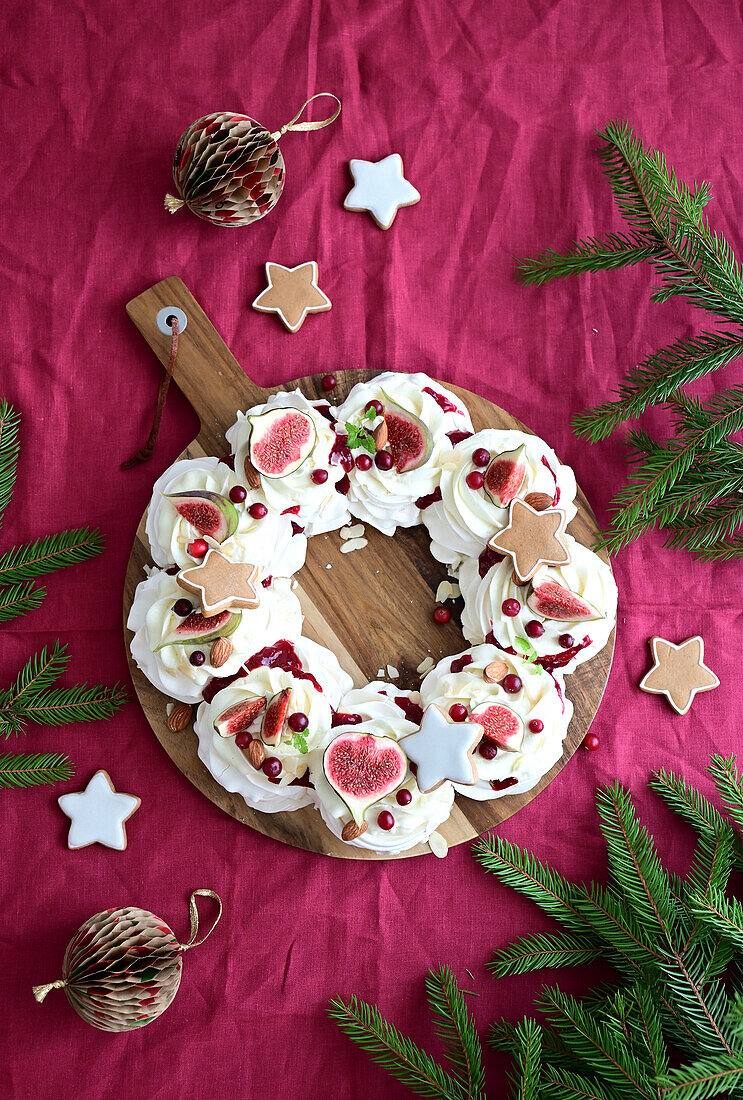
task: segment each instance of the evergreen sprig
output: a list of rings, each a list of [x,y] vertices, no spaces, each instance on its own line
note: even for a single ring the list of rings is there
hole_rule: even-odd
[[[4,399],[0,399],[0,527],[4,512],[10,500],[15,482],[19,449],[19,438],[20,414]]]
[[[63,753],[34,754],[24,753],[20,754],[0,754],[0,789],[21,788],[69,780],[74,774],[74,768],[69,758]]]
[[[633,477],[612,501],[613,525],[597,544],[615,553],[650,529],[666,529],[668,547],[684,547],[703,560],[727,560],[743,556],[743,448],[729,438],[743,427],[743,386],[723,390],[705,403],[686,396],[682,388],[736,360],[743,352],[743,275],[729,242],[710,228],[704,211],[711,194],[708,183],[685,185],[659,151],[644,145],[626,122],[613,121],[601,133],[600,159],[618,209],[629,226],[629,233],[608,235],[604,242],[592,237],[575,243],[565,255],[551,250],[517,265],[523,282],[541,285],[552,279],[649,263],[657,278],[650,298],[659,303],[681,295],[691,306],[711,312],[714,322],[726,326],[679,338],[628,370],[614,397],[574,417],[575,432],[595,443],[654,405],[668,404],[674,413],[675,438],[660,443],[641,432],[629,432]]]
[[[682,778],[661,769],[650,785],[697,834],[697,849],[686,877],[671,874],[663,865],[652,837],[639,820],[630,793],[618,784],[598,789],[599,824],[607,846],[609,877],[607,884],[574,884],[503,838],[488,836],[475,843],[475,855],[486,871],[533,901],[562,925],[564,932],[528,936],[496,952],[489,968],[499,977],[605,959],[614,965],[620,979],[579,999],[555,987],[545,987],[537,1003],[545,1022],[526,1019],[517,1025],[503,1020],[491,1027],[489,1044],[512,1055],[511,1096],[520,1100],[705,1100],[710,1096],[743,1099],[743,901],[727,893],[732,869],[741,867],[741,825],[743,821],[743,786],[734,757],[713,756],[709,772],[728,813],[724,814]],[[422,1052],[386,1022],[376,1006],[335,1000],[331,1013],[349,1037],[419,1095],[461,1099],[468,1087],[484,1089],[477,1037],[452,975],[444,968],[427,979],[427,989],[453,1070],[451,1074]],[[410,1062],[426,1071],[407,1072]]]

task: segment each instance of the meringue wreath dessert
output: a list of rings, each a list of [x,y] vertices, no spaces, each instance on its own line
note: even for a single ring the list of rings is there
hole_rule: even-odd
[[[177,461],[155,482],[145,530],[154,564],[138,586],[128,617],[132,657],[146,678],[167,697],[168,726],[186,737],[193,710],[199,757],[217,782],[266,814],[315,806],[329,832],[345,843],[377,853],[393,855],[430,840],[451,813],[455,795],[482,801],[531,790],[560,758],[572,713],[564,678],[607,645],[616,619],[617,592],[611,568],[564,532],[575,513],[576,478],[543,441],[520,431],[488,429],[475,433],[463,401],[426,375],[388,372],[354,386],[341,406],[309,400],[298,390],[273,394],[265,403],[239,413],[227,436],[231,455]],[[459,585],[463,599],[462,629],[470,647],[428,669],[417,692],[380,681],[354,685],[332,651],[303,636],[303,616],[292,578],[304,565],[308,538],[337,530],[358,520],[392,537],[397,528],[424,524],[431,537],[431,552]]]

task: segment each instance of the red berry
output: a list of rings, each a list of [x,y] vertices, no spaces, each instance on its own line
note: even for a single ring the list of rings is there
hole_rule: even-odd
[[[193,667],[200,667],[206,662],[206,656],[201,650],[195,650],[190,655],[189,660]]]
[[[190,555],[195,558],[199,558],[204,557],[207,553],[209,548],[207,543],[202,539],[196,539],[188,545],[187,550]]]
[[[501,681],[501,685],[505,691],[511,694],[516,694],[522,689],[522,682],[520,677],[515,674],[509,674]]]
[[[377,821],[380,828],[386,831],[390,831],[394,826],[395,820],[392,814],[388,810],[384,810],[379,813]]]
[[[489,464],[491,456],[489,451],[484,448],[476,448],[472,454],[472,461],[475,466],[481,467],[485,467]]]
[[[182,598],[177,600],[173,607],[174,613],[180,617],[185,617],[189,615],[193,609],[192,603],[186,599]]]
[[[394,461],[391,453],[382,449],[376,455],[374,459],[377,468],[386,471],[391,469]]]
[[[405,787],[397,792],[396,797],[397,803],[402,806],[409,805],[412,800],[412,792]]]
[[[267,515],[268,509],[263,503],[257,502],[249,507],[248,511],[250,516],[255,519],[262,519]]]
[[[498,752],[497,745],[485,740],[480,743],[478,750],[479,754],[485,759],[489,760],[494,759]]]
[[[453,721],[459,723],[463,722],[466,720],[468,713],[467,708],[464,704],[456,703],[449,708],[449,714]]]
[[[484,484],[484,475],[478,471],[474,470],[467,474],[466,479],[466,484],[473,490],[478,490],[482,488]]]
[[[269,779],[275,779],[279,777],[282,771],[282,763],[277,757],[267,757],[262,764],[262,771]]]
[[[324,484],[328,479],[328,471],[324,469],[317,469],[313,471],[311,476],[314,483],[319,484]]]
[[[445,624],[449,622],[451,618],[451,613],[448,608],[441,606],[437,606],[433,613],[433,617],[436,622],[440,624]]]
[[[528,637],[535,639],[541,637],[544,633],[544,628],[543,624],[536,620],[532,620],[526,624],[525,631]]]
[[[253,740],[253,736],[247,731],[239,731],[235,738],[235,743],[238,748],[246,748]]]
[[[534,733],[538,733],[542,732],[544,728],[544,724],[542,720],[538,719],[533,719],[528,723],[530,731]]]
[[[295,712],[288,717],[288,724],[291,730],[295,732],[301,732],[307,728],[308,724],[308,719],[307,715],[301,712]]]
[[[593,733],[588,733],[585,738],[583,743],[584,747],[587,751],[594,751],[598,749],[600,745],[599,737]]]
[[[519,601],[513,598],[510,598],[503,601],[501,610],[504,615],[508,617],[514,617],[518,615],[521,609],[521,605]]]
[[[573,635],[567,634],[563,634],[559,636],[558,641],[560,646],[565,649],[571,649],[575,643]]]
[[[370,455],[366,454],[360,454],[355,460],[355,465],[359,470],[366,471],[370,469],[372,464],[372,459]]]
[[[326,392],[334,389],[337,385],[337,377],[333,374],[327,374],[321,377],[321,386]]]
[[[364,406],[364,413],[373,410],[378,415],[382,415],[383,411],[383,406],[381,402],[377,400],[371,400]]]
[[[229,494],[230,500],[234,503],[240,503],[244,502],[247,496],[247,491],[242,485],[237,485],[232,488]]]

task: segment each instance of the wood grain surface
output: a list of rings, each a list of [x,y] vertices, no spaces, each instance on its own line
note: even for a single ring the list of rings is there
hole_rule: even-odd
[[[399,530],[392,540],[366,525],[367,546],[360,552],[341,555],[338,532],[309,539],[306,564],[297,576],[297,592],[305,618],[303,634],[331,649],[357,686],[376,678],[378,670],[389,663],[400,669],[399,687],[415,689],[421,680],[415,669],[428,654],[436,661],[467,647],[457,622],[460,605],[451,621],[443,627],[432,621],[436,587],[446,576],[445,567],[432,559],[425,527]],[[167,364],[171,338],[160,333],[154,321],[159,309],[170,305],[182,308],[189,322],[180,340],[173,380],[193,406],[201,421],[200,434],[179,458],[228,454],[225,433],[240,410],[264,401],[271,392],[253,384],[180,279],[170,276],[128,303],[127,312],[162,364]],[[426,844],[395,856],[380,856],[340,842],[328,831],[314,807],[268,815],[249,808],[241,798],[219,787],[197,756],[197,740],[190,727],[177,735],[166,728],[166,698],[147,681],[129,655],[130,632],[124,627],[133,686],[155,735],[176,766],[205,795],[235,819],[276,840],[315,852],[350,859],[386,859],[431,854]],[[451,846],[462,843],[506,820],[540,793],[552,781],[580,745],[599,706],[610,670],[614,646],[614,633],[604,651],[566,678],[567,692],[575,707],[562,758],[534,789],[527,793],[478,803],[458,795],[451,816],[438,830]],[[529,430],[509,413],[476,394],[446,383],[467,405],[476,431],[485,427]],[[145,565],[151,564],[143,515],[130,556],[124,591],[124,624]],[[567,529],[578,541],[591,546],[596,528],[595,518],[581,490],[577,496],[578,514]],[[334,403],[342,401],[355,383],[372,378],[375,371],[335,371],[338,384],[331,396]],[[291,381],[276,389],[300,389],[309,399],[326,398],[318,376]],[[162,471],[152,462],[153,482]]]

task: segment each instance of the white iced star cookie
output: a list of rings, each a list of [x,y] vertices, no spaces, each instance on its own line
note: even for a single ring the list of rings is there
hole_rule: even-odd
[[[419,789],[424,793],[434,790],[447,780],[464,785],[474,785],[478,778],[473,756],[476,748],[483,735],[483,728],[477,722],[453,723],[436,704],[431,704],[426,708],[418,731],[403,738],[400,743],[409,760],[417,765],[416,779]]]
[[[125,823],[140,805],[141,800],[137,797],[116,791],[106,770],[98,770],[91,779],[84,791],[67,794],[59,797],[58,804],[71,821],[68,837],[68,847],[73,850],[97,843],[116,850],[124,850],[127,845]]]
[[[353,158],[348,164],[355,183],[344,202],[344,209],[361,212],[368,211],[380,229],[388,230],[395,219],[398,209],[419,203],[421,195],[403,175],[403,163],[400,155],[395,153],[375,162]]]

